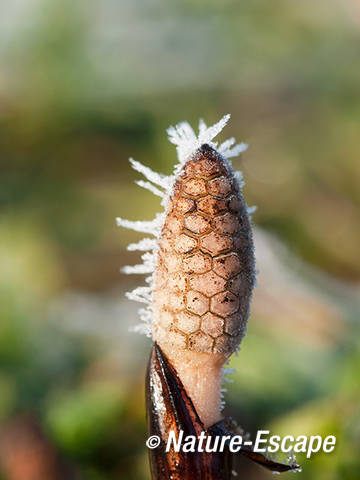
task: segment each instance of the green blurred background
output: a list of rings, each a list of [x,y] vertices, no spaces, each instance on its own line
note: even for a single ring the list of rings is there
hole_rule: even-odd
[[[151,341],[127,330],[137,322],[137,306],[123,297],[140,280],[120,274],[120,266],[138,261],[138,255],[125,252],[126,244],[142,237],[116,228],[114,218],[149,219],[160,209],[157,199],[133,184],[138,175],[130,169],[127,159],[130,155],[158,170],[169,173],[175,161],[175,149],[166,139],[165,128],[185,119],[195,125],[201,116],[210,124],[229,111],[233,117],[222,139],[232,136],[249,143],[249,150],[233,164],[244,172],[246,201],[259,207],[254,217],[258,279],[248,331],[239,354],[231,362],[234,383],[228,385],[226,413],[233,415],[248,432],[267,427],[275,434],[336,434],[337,446],[334,454],[315,454],[309,461],[299,455],[302,479],[353,480],[360,478],[360,342],[359,337],[360,221],[359,157],[360,133],[360,3],[356,0],[251,1],[225,0],[120,0],[2,0],[0,22],[0,155],[1,159],[0,222],[0,480],[115,479],[148,480],[143,378]],[[238,469],[241,478],[264,480],[272,477],[265,470],[241,460]]]

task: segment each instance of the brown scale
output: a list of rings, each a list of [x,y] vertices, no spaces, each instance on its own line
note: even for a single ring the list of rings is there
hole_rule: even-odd
[[[249,304],[254,282],[254,259],[252,238],[249,219],[243,197],[239,190],[237,182],[219,154],[208,145],[203,145],[185,165],[177,179],[169,203],[166,218],[159,243],[158,261],[155,276],[153,299],[154,318],[153,337],[167,352],[173,348],[206,353],[217,353],[227,357],[237,348],[244,333],[249,312]]]

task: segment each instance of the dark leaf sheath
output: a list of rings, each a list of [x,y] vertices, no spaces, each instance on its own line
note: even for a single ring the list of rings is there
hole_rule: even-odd
[[[148,366],[146,391],[147,419],[149,436],[156,435],[161,438],[161,444],[157,449],[149,450],[152,480],[229,480],[231,476],[231,457],[228,449],[222,453],[189,452],[189,453],[171,451],[166,453],[165,448],[170,430],[174,431],[177,439],[181,429],[184,433],[184,437],[190,434],[198,437],[205,429],[177,374],[155,342],[152,350]]]
[[[173,448],[167,453],[165,450],[170,430],[175,432],[175,437],[179,438],[180,431],[184,432],[184,438],[189,435],[199,436],[204,430],[208,436],[232,436],[238,434],[233,422],[224,420],[217,423],[206,431],[195,409],[191,400],[187,394],[179,377],[158,345],[154,342],[149,361],[146,379],[146,405],[148,430],[149,436],[156,435],[160,437],[161,442],[158,448],[149,451],[152,480],[230,480],[232,475],[232,454],[226,445],[224,452],[213,453],[199,452],[175,452]],[[243,446],[239,453],[269,470],[275,472],[284,472],[300,469],[298,464],[287,465],[272,460],[260,453],[254,452],[251,447]]]

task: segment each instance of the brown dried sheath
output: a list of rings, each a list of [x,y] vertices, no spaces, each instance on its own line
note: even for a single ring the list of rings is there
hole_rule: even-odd
[[[166,453],[165,448],[170,430],[174,431],[177,439],[181,430],[184,432],[184,437],[191,435],[197,436],[205,429],[199,417],[176,372],[156,342],[153,346],[149,361],[146,379],[146,395],[147,419],[149,436],[154,435],[159,436],[161,440],[160,446],[156,449],[149,451],[151,474],[153,480],[230,480],[232,473],[232,455],[227,447],[221,452],[216,453],[172,451]],[[280,472],[295,471],[299,469],[299,465],[295,464],[289,465],[277,462],[260,453],[253,451],[251,447],[243,446],[239,453],[272,472]],[[205,434],[213,436],[231,436],[237,434],[233,422],[222,420],[208,429]]]
[[[147,419],[149,436],[156,435],[161,438],[161,445],[156,449],[149,451],[151,474],[153,480],[229,480],[231,476],[231,457],[228,449],[222,453],[189,452],[189,453],[171,451],[166,453],[165,448],[170,430],[175,432],[177,439],[181,429],[184,433],[184,437],[191,434],[197,436],[205,429],[195,409],[191,400],[187,394],[178,375],[156,343],[153,346],[149,361],[146,380],[146,391]]]

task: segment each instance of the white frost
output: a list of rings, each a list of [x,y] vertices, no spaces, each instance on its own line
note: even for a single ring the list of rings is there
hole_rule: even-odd
[[[141,173],[151,182],[165,189],[169,188],[169,177],[165,175],[152,171],[150,168],[145,166],[132,158],[130,158],[129,161],[132,165],[133,169]]]
[[[243,179],[243,175],[241,171],[235,171],[234,174],[234,176],[236,180],[238,183],[240,190],[242,189],[245,184],[244,180]]]
[[[155,218],[151,221],[133,221],[127,220],[120,218],[116,218],[117,225],[129,229],[139,232],[151,234],[158,238],[160,233],[164,215],[162,212],[161,214],[157,214]]]
[[[131,292],[127,292],[126,295],[129,299],[143,303],[150,304],[151,302],[152,289],[149,287],[142,286],[136,288],[132,291]]]
[[[223,379],[225,383],[233,383],[233,379],[227,377],[227,375],[230,375],[235,373],[236,372],[235,369],[227,368],[223,367]]]
[[[170,142],[176,145],[176,147],[180,164],[183,165],[195,152],[199,148],[205,143],[218,150],[219,153],[228,159],[237,155],[246,150],[247,146],[245,143],[241,143],[232,147],[236,141],[233,137],[225,141],[218,147],[218,143],[212,141],[223,129],[229,120],[231,114],[227,114],[218,122],[209,128],[202,119],[199,122],[199,132],[198,136],[187,122],[182,122],[175,126],[169,127],[167,131]]]
[[[153,193],[153,194],[162,198],[164,198],[165,194],[165,193],[160,190],[151,183],[150,182],[146,182],[142,180],[137,180],[135,183],[141,187],[142,187],[148,190]]]
[[[137,265],[131,266],[126,266],[122,268],[122,272],[126,274],[143,274],[152,273],[153,269],[154,268],[150,265],[138,264]]]
[[[152,221],[133,221],[117,218],[116,221],[118,226],[152,235],[154,238],[145,238],[136,243],[132,243],[126,248],[130,251],[143,251],[142,259],[143,263],[132,266],[126,266],[121,270],[127,274],[150,274],[145,280],[148,286],[139,287],[126,294],[128,298],[146,304],[145,308],[140,308],[138,312],[142,323],[136,326],[132,330],[151,336],[152,326],[152,305],[153,277],[157,259],[158,242],[165,219],[168,202],[172,194],[174,184],[177,176],[186,162],[203,144],[207,144],[218,151],[226,161],[238,155],[247,149],[247,145],[243,143],[235,144],[235,139],[231,137],[218,146],[213,140],[223,129],[231,117],[228,113],[216,124],[208,127],[202,119],[199,122],[199,131],[197,135],[188,122],[182,122],[175,126],[171,126],[167,130],[169,141],[176,145],[177,154],[179,163],[175,165],[173,174],[168,176],[154,171],[150,168],[131,158],[129,160],[133,168],[144,176],[147,181],[137,180],[136,183],[162,199],[161,204],[164,208],[164,212],[157,214]],[[241,190],[244,184],[241,172],[233,172]]]
[[[157,243],[155,239],[145,238],[136,243],[132,243],[127,246],[127,250],[130,251],[148,251],[152,250],[156,247]]]
[[[251,215],[255,213],[257,209],[257,206],[247,206],[247,211],[248,215]]]

